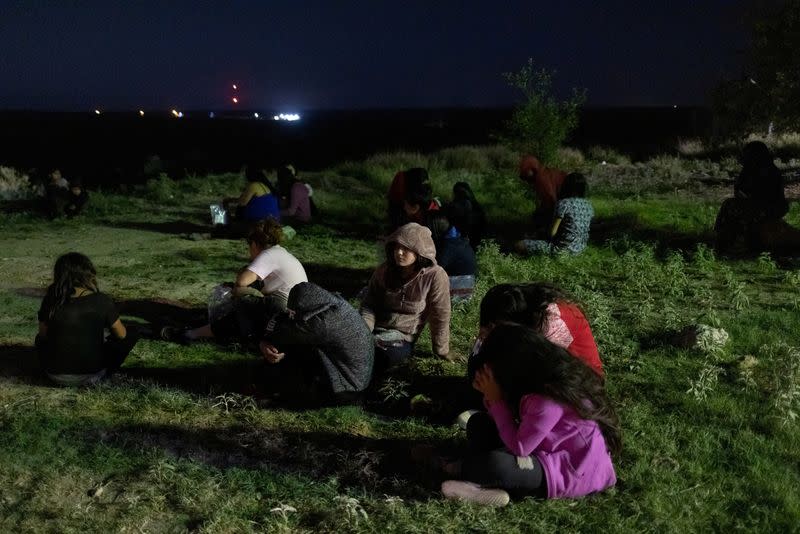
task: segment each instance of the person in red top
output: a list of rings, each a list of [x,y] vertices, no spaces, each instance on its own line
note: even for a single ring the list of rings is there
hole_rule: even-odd
[[[387,194],[389,219],[390,223],[390,232],[409,222],[416,222],[407,219],[404,208],[407,198],[410,192],[420,191],[423,185],[427,185],[429,178],[427,171],[423,168],[412,168],[407,170],[398,172],[393,179]]]
[[[600,377],[605,377],[596,343],[589,324],[580,307],[561,289],[549,283],[528,283],[526,284],[500,284],[490,289],[482,300],[480,310],[480,333],[468,365],[469,375],[473,379],[474,374],[482,365],[475,356],[483,340],[497,324],[509,323],[520,324],[533,328],[554,344],[563,348],[590,368]]]
[[[548,229],[552,219],[559,191],[567,175],[563,170],[545,167],[537,158],[531,155],[524,155],[520,161],[519,174],[520,178],[533,187],[537,201],[537,206],[533,216],[535,229]]]

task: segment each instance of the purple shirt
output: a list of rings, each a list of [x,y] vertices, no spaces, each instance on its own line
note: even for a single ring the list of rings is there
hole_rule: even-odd
[[[311,220],[310,197],[308,187],[303,183],[298,181],[293,184],[290,193],[289,206],[286,210],[281,210],[281,216],[293,217],[302,222],[307,222]]]
[[[510,408],[505,401],[486,402],[488,411],[496,423],[501,439],[511,453],[517,456],[535,455],[540,462],[546,475],[548,498],[579,497],[611,487],[616,483],[616,475],[601,430],[595,421],[583,419],[570,407],[545,396],[530,393],[520,400],[520,425],[516,424]]]

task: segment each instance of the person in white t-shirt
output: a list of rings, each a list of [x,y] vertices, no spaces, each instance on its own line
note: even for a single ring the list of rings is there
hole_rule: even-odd
[[[279,244],[283,235],[281,224],[270,218],[253,224],[247,238],[248,247],[251,263],[241,270],[232,286],[234,301],[233,310],[224,316],[198,328],[180,331],[166,326],[161,332],[161,337],[167,340],[185,343],[204,338],[216,338],[223,341],[237,339],[245,341],[258,338],[268,320],[278,313],[285,310],[290,289],[299,283],[308,281],[305,270],[299,260]]]

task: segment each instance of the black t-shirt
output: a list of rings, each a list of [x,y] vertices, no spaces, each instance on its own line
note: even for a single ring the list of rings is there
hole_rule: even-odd
[[[105,330],[118,320],[119,314],[111,298],[102,293],[94,293],[84,296],[70,299],[58,310],[53,318],[48,317],[53,302],[48,294],[43,301],[38,314],[39,321],[47,324],[46,349],[42,355],[44,368],[50,374],[91,374],[101,371],[105,366],[103,360],[103,347]]]

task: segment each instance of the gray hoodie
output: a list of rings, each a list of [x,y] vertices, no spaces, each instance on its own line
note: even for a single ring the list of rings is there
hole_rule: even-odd
[[[291,357],[291,346],[313,347],[319,353],[333,393],[364,391],[369,384],[372,375],[374,360],[374,345],[372,337],[356,310],[345,300],[312,283],[304,282],[294,285],[289,294],[287,311],[279,315],[266,326],[265,338]]]

